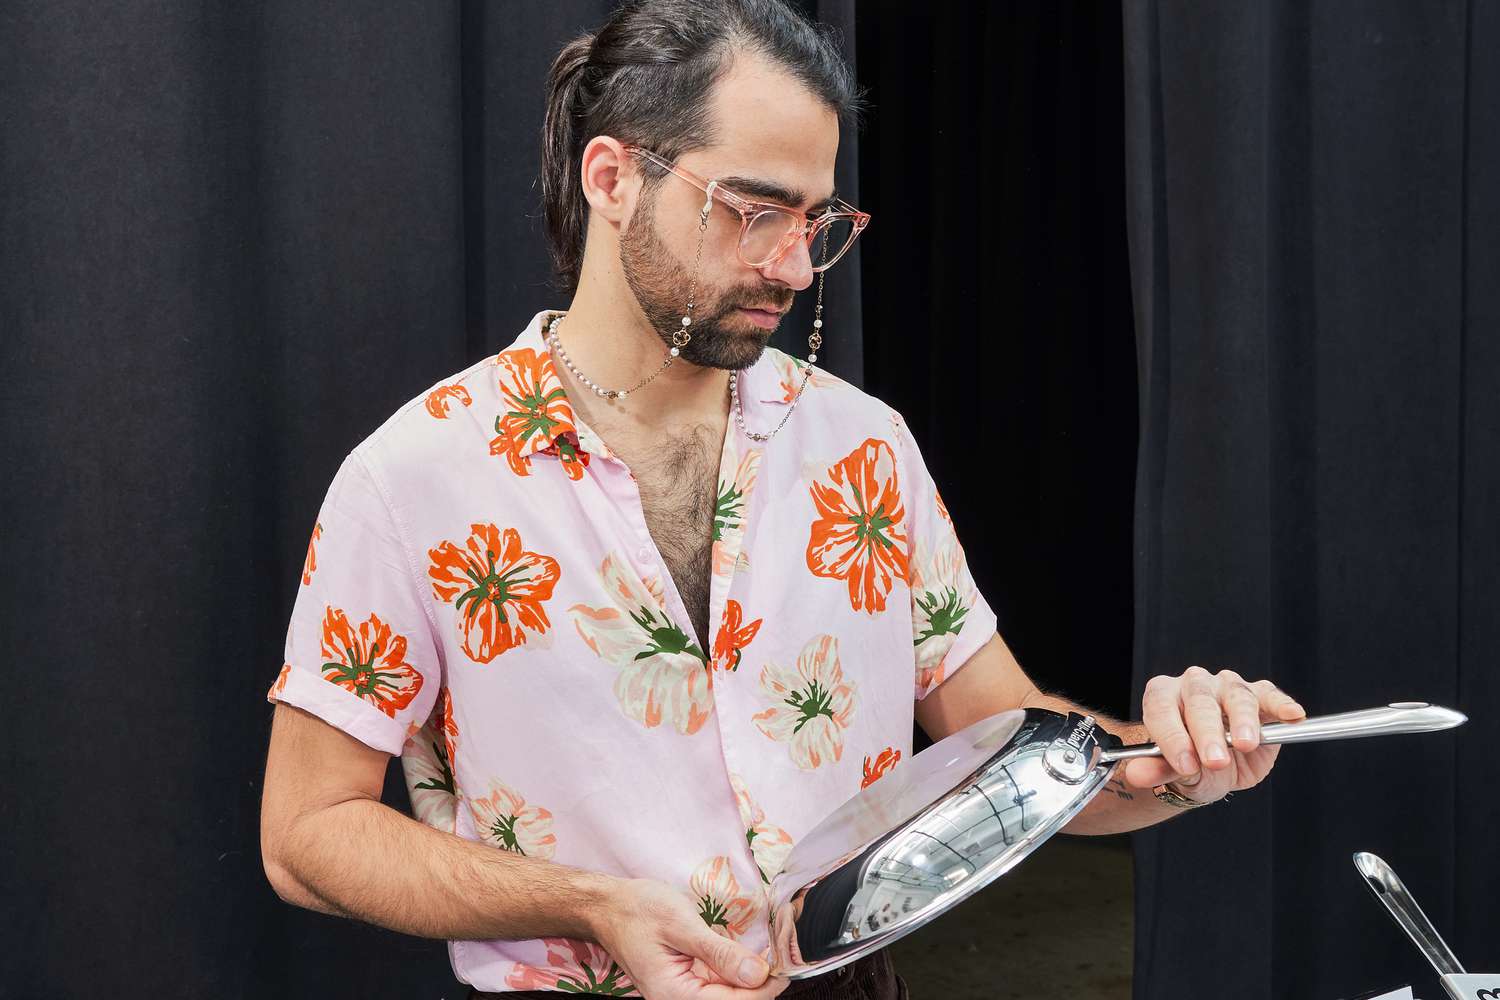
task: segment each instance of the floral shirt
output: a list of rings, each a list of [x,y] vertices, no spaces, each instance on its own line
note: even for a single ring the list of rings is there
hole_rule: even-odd
[[[730,419],[722,449],[711,555],[710,635],[698,635],[647,527],[634,475],[572,410],[542,337],[544,310],[509,347],[440,382],[402,406],[342,461],[317,515],[286,638],[284,664],[266,697],[304,709],[377,749],[400,756],[417,820],[499,849],[620,876],[655,878],[683,891],[713,930],[769,956],[767,889],[793,844],[837,805],[909,758],[915,705],[995,633],[996,617],[975,586],[948,514],[902,418],[889,406],[817,368],[793,415],[770,441],[757,444]],[[552,989],[638,995],[608,954],[594,942],[549,938],[448,942],[455,976],[485,991]],[[768,431],[783,417],[802,378],[804,363],[770,348],[740,378],[746,425]]]

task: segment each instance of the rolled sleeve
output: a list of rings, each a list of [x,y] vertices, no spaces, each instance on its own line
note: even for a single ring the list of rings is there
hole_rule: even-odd
[[[432,626],[397,527],[382,493],[357,450],[347,457],[333,479],[317,517],[287,631],[283,666],[266,699],[299,707],[378,750],[399,755],[408,738],[427,719],[441,687],[441,664]]]
[[[951,518],[922,457],[918,445],[900,415],[892,413],[903,464],[903,500],[906,508],[913,644],[915,664],[914,699],[921,700],[960,669],[997,632],[997,617],[975,584]]]

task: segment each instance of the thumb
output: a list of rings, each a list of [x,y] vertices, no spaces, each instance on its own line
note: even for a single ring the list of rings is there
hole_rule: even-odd
[[[1125,783],[1130,786],[1138,788],[1149,788],[1181,777],[1174,768],[1161,758],[1140,758],[1126,762],[1122,772]]]
[[[686,935],[685,939],[673,945],[700,960],[727,982],[753,988],[763,984],[770,969],[765,960],[747,948],[730,939],[717,934],[701,923],[699,927]]]

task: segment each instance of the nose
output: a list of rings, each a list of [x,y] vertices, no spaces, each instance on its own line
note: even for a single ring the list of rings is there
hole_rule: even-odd
[[[811,284],[813,276],[812,266],[807,243],[803,238],[797,238],[783,255],[760,269],[764,277],[798,291],[805,289]]]

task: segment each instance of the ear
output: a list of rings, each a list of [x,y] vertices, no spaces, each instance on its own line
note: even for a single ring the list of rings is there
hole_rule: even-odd
[[[634,157],[627,153],[621,143],[609,136],[596,136],[588,142],[582,154],[580,166],[582,190],[593,212],[616,227],[620,227],[632,214],[641,188],[642,174]]]

